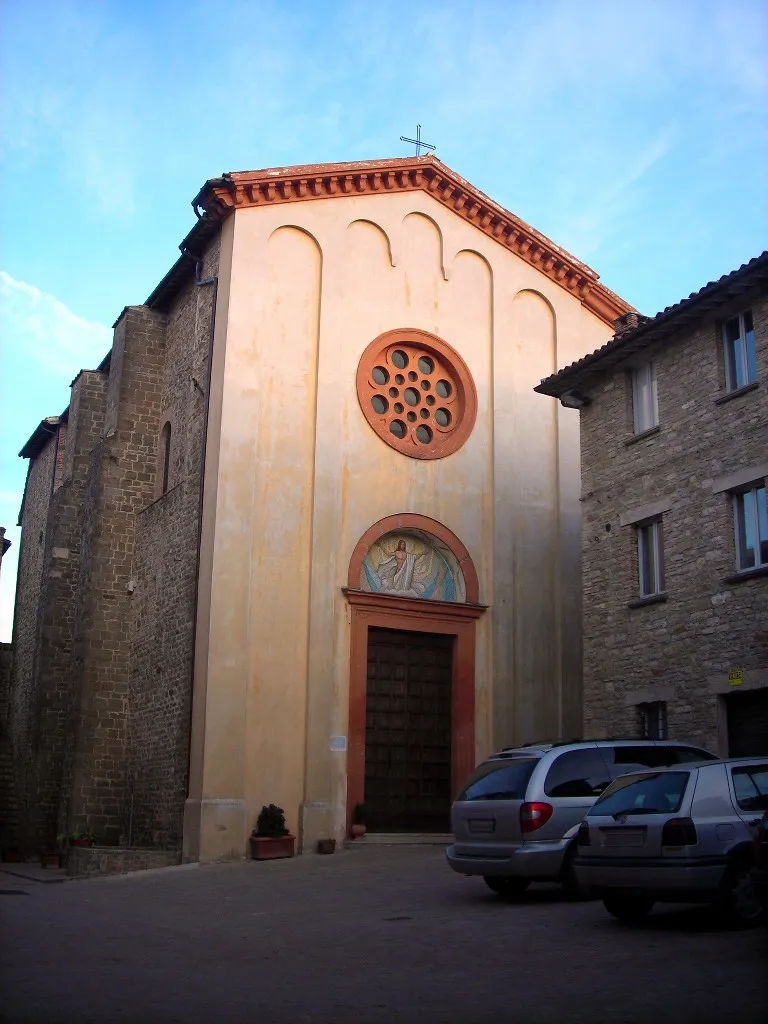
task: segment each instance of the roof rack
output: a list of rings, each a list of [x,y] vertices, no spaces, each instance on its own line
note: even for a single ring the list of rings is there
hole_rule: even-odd
[[[657,741],[634,735],[619,735],[615,736],[587,737],[574,737],[565,739],[528,741],[518,745],[501,748],[500,752],[529,748],[542,747],[556,747],[578,743],[615,742],[655,742]]]
[[[504,748],[507,749],[516,749],[528,747],[543,747],[541,746],[553,747],[575,743],[586,742],[580,737],[556,740],[530,741],[520,745],[520,747]]]

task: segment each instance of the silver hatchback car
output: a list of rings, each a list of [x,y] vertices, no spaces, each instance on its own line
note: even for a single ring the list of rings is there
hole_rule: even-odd
[[[761,813],[768,808],[768,757],[731,759],[630,774],[614,782],[595,803],[578,832],[575,870],[578,880],[603,899],[606,909],[619,920],[637,921],[649,913],[655,902],[685,903],[702,902],[710,904],[727,924],[744,926],[758,923],[763,913],[751,880],[754,855],[752,830],[759,824]]]
[[[453,844],[446,849],[448,863],[457,873],[481,876],[491,890],[508,899],[523,891],[533,881],[558,881],[576,898],[585,893],[573,871],[576,833],[589,808],[612,781],[628,772],[717,758],[705,750],[682,742],[642,740],[605,740],[532,745],[499,751],[476,768],[463,787],[452,807]]]

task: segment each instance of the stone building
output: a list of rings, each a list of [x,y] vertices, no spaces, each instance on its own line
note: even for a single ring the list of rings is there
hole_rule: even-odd
[[[353,805],[364,801],[370,830],[444,831],[451,793],[478,759],[498,744],[575,734],[581,729],[578,416],[532,394],[537,380],[609,340],[614,319],[630,309],[591,270],[430,157],[233,173],[207,182],[193,203],[199,219],[181,246],[182,255],[142,306],[127,307],[116,321],[113,348],[100,367],[78,373],[65,414],[42,421],[21,453],[30,463],[23,509],[12,720],[25,846],[46,843],[57,830],[86,823],[103,842],[183,849],[186,859],[241,857],[260,806],[278,802],[306,850],[320,837],[343,837]]]
[[[768,446],[768,252],[650,319],[631,312],[618,319],[616,334],[608,344],[543,381],[535,390],[581,410],[585,723],[588,734],[670,736],[700,743],[726,756],[768,753],[768,512],[766,505]]]
[[[13,783],[12,754],[8,718],[12,661],[12,647],[10,643],[0,642],[0,849],[6,850],[13,843],[13,833],[17,823]],[[11,544],[11,540],[5,537],[5,527],[0,527],[0,572],[2,567],[2,559]]]
[[[11,545],[11,541],[5,537],[6,527],[0,527],[0,570],[2,565],[2,559],[8,549]]]

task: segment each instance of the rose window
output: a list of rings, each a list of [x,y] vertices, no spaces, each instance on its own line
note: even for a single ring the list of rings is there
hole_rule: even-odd
[[[472,429],[476,413],[476,394],[469,370],[457,352],[436,336],[417,330],[390,331],[376,339],[364,352],[358,368],[357,389],[361,408],[368,422],[377,434],[392,447],[413,458],[436,459],[452,454],[464,443]]]

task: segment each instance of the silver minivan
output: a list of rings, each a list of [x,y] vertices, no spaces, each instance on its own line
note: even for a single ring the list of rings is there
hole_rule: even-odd
[[[501,750],[479,765],[465,783],[452,807],[453,844],[446,849],[447,862],[457,873],[481,876],[491,890],[508,899],[523,891],[533,881],[559,881],[575,899],[585,892],[574,871],[575,837],[581,822],[600,794],[616,779],[627,772],[717,758],[705,750],[685,743],[646,740],[604,740],[532,745]]]
[[[578,879],[603,899],[606,909],[621,921],[637,921],[649,913],[655,903],[709,903],[727,924],[744,926],[758,923],[763,913],[750,875],[754,860],[753,830],[759,826],[761,814],[768,809],[768,758],[738,758],[629,774],[613,783],[594,804],[578,832],[575,868]]]

